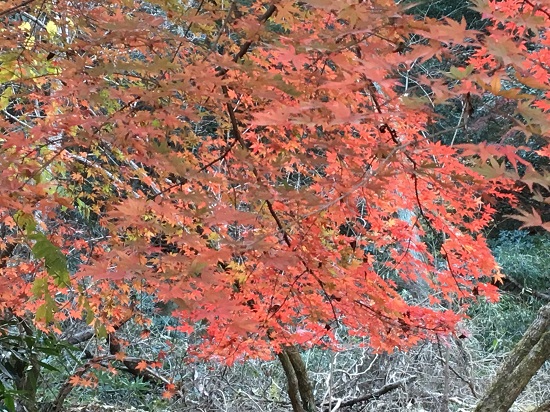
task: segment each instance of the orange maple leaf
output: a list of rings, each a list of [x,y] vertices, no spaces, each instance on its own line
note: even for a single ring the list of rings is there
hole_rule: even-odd
[[[136,366],[135,368],[141,372],[141,371],[145,370],[148,366],[148,365],[147,361],[143,360],[141,360]]]
[[[118,352],[114,355],[115,357],[115,359],[119,361],[123,361],[126,357],[126,354],[123,352]]]
[[[162,393],[162,397],[165,399],[169,399],[173,397],[174,396],[174,392],[167,390]]]
[[[506,215],[506,216],[520,221],[525,223],[520,227],[523,228],[530,227],[543,226],[542,218],[538,212],[532,207],[532,213],[530,213],[521,209],[517,209],[520,214],[518,215]]]
[[[75,375],[74,375],[69,378],[69,383],[73,386],[77,386],[81,385],[82,380],[79,376]]]

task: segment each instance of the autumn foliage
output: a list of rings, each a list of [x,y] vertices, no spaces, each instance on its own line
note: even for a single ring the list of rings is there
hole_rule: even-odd
[[[485,241],[484,229],[491,221],[497,199],[516,204],[514,194],[527,187],[539,208],[515,213],[526,226],[550,226],[541,218],[548,196],[549,174],[529,164],[530,155],[548,156],[550,39],[547,34],[550,11],[542,1],[475,1],[475,7],[487,21],[483,31],[468,30],[465,21],[420,19],[392,0],[276,2],[170,1],[133,2],[124,0],[35,2],[18,0],[0,4],[0,130],[0,211],[2,220],[0,306],[23,316],[34,312],[37,325],[56,327],[64,318],[81,318],[106,331],[137,309],[131,302],[141,293],[175,303],[181,331],[201,339],[193,354],[231,362],[246,356],[268,358],[287,344],[340,346],[334,331],[341,325],[351,335],[366,336],[375,351],[410,347],[420,340],[452,332],[467,305],[477,297],[498,298],[492,282],[501,276]],[[497,143],[442,145],[431,127],[439,120],[433,109],[441,104],[462,105],[465,119],[457,128],[464,132],[476,101],[496,96],[513,102],[515,127]],[[437,76],[427,76],[417,67],[436,58],[450,68]],[[415,286],[426,292],[421,300],[402,292]],[[510,136],[524,140],[521,149],[510,145]],[[79,262],[75,269],[67,265],[68,258]]]

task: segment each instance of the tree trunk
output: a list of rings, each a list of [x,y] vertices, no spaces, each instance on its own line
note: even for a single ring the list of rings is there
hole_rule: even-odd
[[[307,368],[296,346],[292,346],[285,349],[286,352],[292,365],[297,378],[299,392],[305,412],[313,412],[315,409],[315,402],[312,385],[307,374]]]
[[[491,385],[476,407],[475,412],[505,412],[509,410],[516,399],[531,379],[550,356],[550,303],[542,307],[536,318],[508,356],[500,368]]]
[[[311,383],[307,374],[307,369],[302,359],[296,346],[285,347],[282,352],[277,355],[283,367],[287,381],[288,387],[287,389],[292,406],[293,412],[315,412],[315,400],[313,395],[313,391]]]

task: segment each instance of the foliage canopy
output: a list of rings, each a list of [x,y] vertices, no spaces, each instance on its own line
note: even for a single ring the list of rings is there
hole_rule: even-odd
[[[527,153],[531,137],[547,139],[536,154],[548,157],[550,40],[546,34],[550,13],[540,1],[475,1],[475,7],[488,22],[483,31],[469,30],[465,21],[413,17],[392,0],[353,1],[197,2],[116,0],[36,2],[4,1],[0,7],[0,107],[2,111],[0,212],[2,218],[0,308],[23,316],[32,311],[43,328],[85,314],[87,322],[108,330],[135,310],[132,300],[140,292],[177,304],[178,331],[199,336],[201,342],[195,353],[230,363],[245,356],[266,357],[290,344],[339,346],[334,326],[344,325],[351,335],[367,336],[376,351],[410,346],[422,339],[452,332],[462,307],[481,295],[496,300],[496,288],[488,282],[501,276],[482,233],[492,217],[495,198],[515,202],[514,193],[527,186],[540,210],[548,201],[549,172],[532,167],[506,139],[522,135]],[[474,100],[490,95],[514,102],[514,125],[497,144],[444,145],[426,130],[436,121],[435,105],[461,102],[464,116],[456,130],[467,131]],[[448,62],[450,71],[439,76],[427,76],[415,68],[432,59]],[[425,301],[404,299],[401,288],[415,282],[430,290]],[[527,226],[550,227],[536,210],[519,210],[516,217]],[[67,255],[80,261],[74,276],[67,275]],[[87,225],[76,225],[67,215],[77,210]],[[428,236],[439,240],[435,249],[420,240]],[[382,251],[388,257],[381,263],[377,256]]]

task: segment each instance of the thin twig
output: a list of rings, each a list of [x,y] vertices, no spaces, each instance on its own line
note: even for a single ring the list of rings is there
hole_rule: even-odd
[[[339,408],[349,407],[355,405],[359,403],[368,402],[378,398],[383,395],[401,387],[414,381],[418,378],[414,375],[402,380],[389,384],[388,384],[377,390],[373,392],[363,396],[359,397],[346,401],[340,403]],[[331,410],[333,411],[339,410],[335,408]]]
[[[19,9],[24,7],[34,2],[36,0],[28,0],[24,1],[18,5],[12,7],[5,10],[0,11],[0,16],[3,16],[15,11],[19,10]]]

